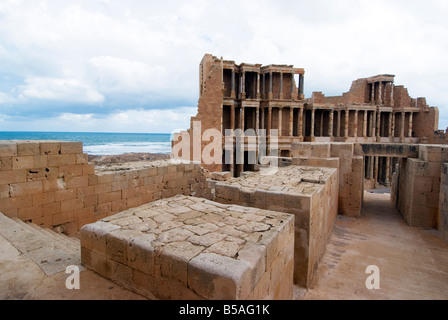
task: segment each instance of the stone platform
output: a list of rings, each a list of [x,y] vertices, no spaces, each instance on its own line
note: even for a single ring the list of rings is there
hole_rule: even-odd
[[[215,201],[226,204],[233,204],[294,214],[295,218],[295,239],[294,258],[295,262],[294,275],[294,283],[307,288],[324,250],[338,212],[338,171],[334,168],[323,168],[303,166],[290,166],[277,169],[273,175],[264,175],[257,172],[245,174],[238,178],[232,178],[226,181],[216,181],[215,186]]]
[[[160,200],[125,211],[85,226],[81,230],[81,245],[82,263],[99,274],[151,299],[293,299],[294,239],[294,216],[289,214],[239,206],[222,204],[199,198],[178,195],[174,197]]]

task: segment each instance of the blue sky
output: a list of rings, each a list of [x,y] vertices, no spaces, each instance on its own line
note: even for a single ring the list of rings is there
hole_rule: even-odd
[[[428,105],[440,107],[439,129],[448,128],[448,65],[446,58],[448,51],[448,1],[359,0],[275,1],[210,1],[194,0],[190,1],[50,0],[0,0],[0,131],[60,131],[169,133],[174,130],[189,127],[190,117],[196,114],[198,97],[198,65],[204,54],[209,53],[238,63],[289,64],[305,69],[305,95],[310,98],[312,91],[320,91],[329,96],[347,92],[354,79],[384,73],[396,75],[395,84],[405,86],[412,97],[426,97]]]

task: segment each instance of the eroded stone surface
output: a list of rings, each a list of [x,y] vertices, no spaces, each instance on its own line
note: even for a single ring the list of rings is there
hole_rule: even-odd
[[[204,199],[179,195],[127,210],[84,227],[81,231],[81,244],[84,253],[83,262],[86,266],[139,292],[147,295],[152,294],[162,299],[168,296],[172,298],[195,297],[199,299],[259,299],[270,297],[281,299],[288,299],[292,298],[292,271],[268,286],[258,283],[265,273],[280,272],[272,269],[283,267],[266,258],[266,244],[276,246],[275,252],[285,251],[286,255],[281,258],[288,264],[293,261],[293,252],[287,244],[293,242],[294,224],[294,217],[289,214],[239,206],[220,204]],[[184,287],[182,295],[164,292],[171,289],[171,284]],[[284,286],[291,289],[277,296],[273,290],[284,280]],[[144,283],[159,283],[156,291]],[[276,241],[285,237],[287,241]],[[147,279],[143,284],[141,278]]]

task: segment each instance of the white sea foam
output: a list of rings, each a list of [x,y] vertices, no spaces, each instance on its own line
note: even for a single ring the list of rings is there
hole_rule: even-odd
[[[95,145],[84,145],[83,149],[85,153],[93,155],[117,155],[125,153],[169,153],[171,150],[171,142],[124,142],[122,143],[111,143]]]

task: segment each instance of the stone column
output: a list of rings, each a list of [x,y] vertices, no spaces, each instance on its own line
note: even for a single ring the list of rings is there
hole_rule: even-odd
[[[368,179],[373,179],[374,165],[374,158],[371,156],[369,156],[369,158]]]
[[[376,136],[379,138],[381,135],[381,131],[380,133],[381,127],[381,111],[378,111],[377,113],[376,132]]]
[[[391,112],[391,134],[392,140],[395,136],[395,113],[393,112]]]
[[[304,110],[302,106],[299,111],[299,121],[298,123],[299,127],[298,131],[299,133],[299,137],[303,137],[303,118]]]
[[[311,137],[314,138],[314,132],[315,122],[314,124],[315,120],[315,110],[316,109],[312,108],[311,113]]]
[[[371,98],[371,104],[375,104],[375,83],[372,82]]]
[[[263,73],[262,78],[262,98],[265,99],[266,99],[265,84],[265,73]]]
[[[337,113],[337,131],[336,136],[339,137],[341,136],[340,132],[341,120],[341,110],[338,110]]]
[[[269,90],[268,99],[272,99],[273,97],[272,89],[273,83],[273,73],[271,72],[269,72],[270,77],[269,82]]]
[[[413,123],[413,114],[414,113],[410,112],[409,120],[408,129],[408,137],[412,137]]]
[[[393,134],[392,127],[393,129],[392,122],[392,112],[390,112],[389,115],[389,137],[392,137],[393,135]]]
[[[290,119],[289,128],[289,136],[292,137],[293,137],[293,116],[294,110],[291,106],[290,109],[290,117],[289,121]]]
[[[358,135],[358,110],[355,110],[354,126],[354,137],[356,138]]]
[[[376,182],[378,181],[378,163],[379,157],[375,156],[377,157],[374,157],[374,173],[373,177],[375,183]]]
[[[257,73],[257,86],[256,99],[260,99],[260,73]]]
[[[269,137],[271,133],[272,123],[272,107],[269,106],[268,109],[268,117],[267,130],[267,134]]]
[[[279,136],[282,136],[282,124],[283,126],[282,121],[282,107],[277,108],[279,109],[278,124]]]
[[[235,106],[233,105],[231,105],[231,109],[230,122],[230,129],[235,130]]]
[[[240,121],[240,127],[243,133],[244,133],[245,129],[244,123],[245,117],[244,112],[245,114],[245,107],[243,106],[241,106],[240,119],[241,123]]]
[[[404,138],[404,134],[405,120],[405,112],[401,112],[401,123],[400,138],[402,139]]]
[[[378,101],[379,106],[380,105],[384,104],[383,103],[382,94],[382,83],[380,80],[379,85]]]
[[[378,112],[374,111],[372,113],[372,137],[376,137],[376,117],[377,119],[376,113]]]
[[[394,107],[394,85],[392,81],[391,84],[391,106]]]
[[[334,120],[334,110],[330,110],[329,119],[329,130],[328,132],[330,137],[333,138],[333,134]]]
[[[346,140],[349,136],[349,112],[350,112],[347,108],[345,111],[345,115],[344,132],[344,136]]]
[[[368,119],[368,111],[366,110],[364,110],[364,114],[363,129],[363,137],[366,138],[367,136]]]
[[[260,128],[260,123],[259,119],[260,117],[259,110],[259,106],[258,106],[254,109],[256,109],[256,113],[255,126],[255,130],[257,133]]]
[[[294,100],[294,91],[295,87],[294,82],[294,74],[292,71],[291,76],[291,100]]]
[[[302,97],[304,93],[304,76],[305,75],[301,74],[299,76],[299,100],[303,98]]]
[[[242,87],[241,94],[241,99],[245,99],[246,98],[245,85],[245,73],[243,70],[242,75],[242,84],[241,89]]]
[[[280,72],[280,88],[279,99],[283,99],[283,72]]]
[[[388,157],[386,158],[385,159],[386,164],[385,177],[385,181],[384,181],[386,186],[390,186],[390,177],[389,179],[390,171],[390,160],[392,160]]]
[[[235,98],[235,72],[232,68],[231,79],[231,98]]]
[[[261,123],[261,129],[265,129],[265,108],[262,108],[261,111],[261,118],[262,116]]]

